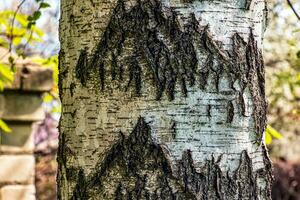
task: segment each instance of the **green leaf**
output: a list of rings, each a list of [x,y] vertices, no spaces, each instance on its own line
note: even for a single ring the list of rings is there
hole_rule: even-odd
[[[7,133],[10,133],[12,131],[4,121],[0,119],[0,129]]]
[[[37,11],[35,11],[32,15],[28,16],[27,20],[30,21],[29,24],[30,22],[35,23],[35,21],[39,19],[41,15],[41,13],[38,9]]]
[[[61,113],[61,106],[59,105],[54,107],[53,107],[51,111],[53,113]]]
[[[53,96],[49,94],[47,94],[43,97],[43,101],[46,103],[50,103],[49,102],[53,101]]]
[[[279,139],[281,139],[283,137],[282,134],[279,133],[279,132],[269,125],[267,125],[267,127],[266,132],[274,138]]]
[[[40,4],[40,8],[46,8],[50,7],[50,4],[43,2]]]
[[[33,14],[33,18],[35,21],[39,19],[41,15],[41,12],[39,11],[35,11]]]
[[[0,91],[1,93],[4,89],[4,84],[2,80],[0,80]]]
[[[5,83],[3,84],[8,83],[9,83],[13,81],[13,77],[14,77],[13,73],[10,68],[10,67],[4,64],[0,63],[0,80],[1,80]]]
[[[36,23],[34,21],[30,21],[27,26],[28,29],[31,29],[33,25],[34,26]]]
[[[8,59],[10,64],[14,63],[14,59],[15,61],[14,57],[10,56],[9,57]]]
[[[26,27],[27,23],[28,23],[27,18],[27,16],[23,14],[18,13],[17,12],[16,17],[15,19],[19,22],[21,26]]]
[[[33,19],[34,21],[33,16],[28,16],[27,20],[29,21],[33,21]]]
[[[21,43],[22,39],[22,37],[17,37],[13,38],[13,45],[17,46],[18,45]]]
[[[272,142],[272,136],[267,132],[266,131],[265,137],[265,141],[266,145],[270,145]]]

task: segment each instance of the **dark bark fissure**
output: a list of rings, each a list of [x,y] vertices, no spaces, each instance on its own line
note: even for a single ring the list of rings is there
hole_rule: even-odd
[[[195,169],[192,157],[192,153],[188,150],[183,153],[182,160],[178,161],[176,170],[172,169],[168,156],[164,153],[163,148],[152,139],[150,127],[145,122],[143,118],[140,118],[132,133],[127,137],[121,134],[120,139],[106,154],[105,158],[100,160],[95,169],[88,177],[85,176],[82,169],[77,170],[78,174],[77,182],[71,199],[75,200],[84,199],[161,199],[177,199],[181,200],[190,199],[256,199],[259,193],[268,192],[266,187],[264,192],[261,188],[256,187],[256,182],[258,178],[269,176],[269,171],[264,171],[257,173],[252,170],[252,162],[246,151],[242,152],[240,165],[233,175],[221,171],[219,164],[221,157],[216,159],[212,156],[211,160],[206,162],[205,167],[199,172]],[[269,194],[263,195],[267,197]]]

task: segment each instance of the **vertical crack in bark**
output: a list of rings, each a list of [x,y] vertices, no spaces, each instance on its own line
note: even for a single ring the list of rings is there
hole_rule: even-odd
[[[126,137],[121,133],[120,139],[106,154],[105,158],[100,160],[90,175],[86,177],[81,169],[77,170],[77,183],[74,189],[72,199],[100,199],[102,200],[109,199],[178,199],[249,199],[258,198],[262,193],[266,193],[270,186],[269,184],[264,188],[255,187],[259,178],[266,178],[267,171],[254,172],[252,168],[252,162],[247,152],[243,151],[241,155],[241,161],[240,165],[233,175],[229,175],[229,172],[225,172],[220,169],[219,164],[221,157],[216,160],[213,156],[211,160],[206,161],[204,168],[200,172],[196,170],[192,156],[192,152],[188,150],[183,153],[182,159],[177,162],[177,169],[172,169],[168,156],[164,153],[163,148],[152,139],[150,127],[145,122],[143,118],[140,118],[132,133]],[[67,173],[74,173],[74,171],[70,171]]]

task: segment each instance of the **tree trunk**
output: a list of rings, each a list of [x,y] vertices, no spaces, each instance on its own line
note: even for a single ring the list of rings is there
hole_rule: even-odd
[[[58,188],[59,199],[152,199],[270,199],[271,166],[263,140],[266,118],[266,106],[264,82],[264,69],[261,51],[261,45],[266,19],[266,2],[262,0],[233,0],[227,1],[205,0],[62,0],[61,4],[60,39],[61,43],[60,62],[60,92],[63,109],[60,124],[60,134]]]

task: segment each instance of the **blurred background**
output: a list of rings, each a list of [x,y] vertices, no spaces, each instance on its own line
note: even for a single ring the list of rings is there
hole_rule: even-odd
[[[58,145],[58,122],[61,110],[58,92],[58,61],[59,43],[58,36],[59,0],[0,0],[0,164],[0,191],[2,196],[10,195],[8,199],[31,199],[56,200],[56,153]],[[300,200],[300,41],[300,0],[285,1],[275,0],[269,0],[269,19],[264,41],[264,53],[266,69],[267,95],[269,103],[268,114],[268,125],[265,138],[274,166],[274,173],[275,179],[272,192],[273,200]]]

